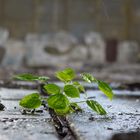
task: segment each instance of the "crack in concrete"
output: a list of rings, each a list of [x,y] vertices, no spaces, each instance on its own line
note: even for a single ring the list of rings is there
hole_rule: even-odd
[[[58,133],[60,139],[63,140],[80,140],[80,137],[79,137],[77,132],[76,131],[72,126],[68,120],[66,116],[58,116],[54,111],[54,110],[49,108],[49,110],[50,116],[51,116],[54,123],[55,128],[57,133]]]

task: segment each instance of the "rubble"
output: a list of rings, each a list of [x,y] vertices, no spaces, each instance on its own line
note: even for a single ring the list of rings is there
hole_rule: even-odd
[[[6,50],[5,55],[2,62],[2,66],[5,66],[18,67],[22,65],[23,65],[24,55],[25,57],[25,50],[26,52],[24,45],[25,44],[21,41],[11,39],[7,41],[4,43],[4,45]]]
[[[88,59],[89,57],[88,61],[90,61],[95,64],[102,64],[106,63],[105,52],[105,42],[101,35],[100,34],[95,32],[90,32],[92,33],[87,33],[89,34],[85,35],[85,42],[87,46],[88,52]]]
[[[100,34],[95,32],[91,32],[85,35],[85,44],[78,41],[78,39],[72,35],[67,33],[68,32],[60,32],[52,34],[28,34],[25,39],[24,41],[16,40],[12,39],[8,39],[8,32],[4,31],[6,32],[3,32],[3,37],[0,32],[0,36],[3,38],[0,41],[0,61],[2,65],[1,66],[7,67],[5,66],[18,67],[22,66],[35,67],[46,67],[59,68],[72,67],[76,69],[80,69],[85,66],[90,68],[94,66],[101,67],[108,65],[107,58],[105,41],[104,40]],[[119,43],[119,44],[117,52],[117,62],[112,63],[115,64],[127,64],[138,63],[139,59],[139,55],[140,49],[138,43],[133,41],[123,41]]]
[[[53,35],[45,35],[38,37],[40,36],[35,35],[31,35],[27,36],[26,41],[27,52],[26,57],[26,61],[28,66],[49,66],[64,67],[69,63],[75,60],[78,61],[82,62],[84,58],[85,60],[86,58],[86,51],[85,47],[77,47],[78,43],[76,38],[69,34],[64,32],[60,32]]]
[[[117,59],[118,63],[123,63],[121,64],[128,63],[136,63],[138,60],[138,56],[140,49],[140,47],[137,42],[131,41],[124,41],[120,43],[118,47],[118,57]]]

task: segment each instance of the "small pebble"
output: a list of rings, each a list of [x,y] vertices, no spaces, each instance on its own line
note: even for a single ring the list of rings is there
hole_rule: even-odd
[[[107,130],[113,130],[113,128],[107,127]]]
[[[123,115],[123,113],[118,113],[118,115]]]
[[[5,107],[1,102],[0,105],[0,111],[3,111]]]
[[[91,121],[94,121],[96,119],[93,117],[89,117],[90,122]]]
[[[36,110],[35,112],[39,113],[43,113],[43,110]]]
[[[111,105],[109,105],[106,107],[110,108],[113,106]]]

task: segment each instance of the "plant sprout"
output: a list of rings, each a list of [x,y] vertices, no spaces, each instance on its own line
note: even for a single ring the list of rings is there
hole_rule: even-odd
[[[40,81],[44,83],[43,88],[44,91],[45,89],[46,95],[45,97],[43,96],[39,93],[34,93],[27,95],[20,100],[19,104],[25,109],[30,110],[34,109],[33,110],[38,108],[45,102],[48,107],[52,109],[59,115],[66,115],[73,112],[80,111],[82,110],[79,104],[83,102],[87,104],[87,106],[98,114],[101,115],[106,115],[107,113],[103,107],[96,101],[94,100],[89,100],[85,95],[85,100],[80,102],[75,102],[71,101],[71,98],[80,98],[80,93],[87,94],[83,85],[79,82],[75,80],[76,76],[76,75],[75,71],[71,68],[67,68],[61,71],[57,71],[54,76],[60,80],[60,81],[64,83],[64,84],[63,88],[54,83],[49,83],[49,77],[43,76],[42,77],[33,75],[31,74],[20,74],[15,76],[15,78],[19,80],[30,81]],[[106,83],[102,81],[98,80],[89,73],[82,73],[80,76],[83,81],[89,83],[94,83],[98,85],[99,90],[101,90],[111,101],[113,97],[113,92],[110,86]]]

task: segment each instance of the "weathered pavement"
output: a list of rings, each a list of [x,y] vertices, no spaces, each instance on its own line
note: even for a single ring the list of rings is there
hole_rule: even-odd
[[[0,94],[2,99],[2,103],[6,106],[6,110],[0,112],[0,140],[40,140],[38,139],[45,140],[58,140],[57,134],[55,131],[55,129],[51,121],[51,118],[48,112],[45,111],[44,113],[33,115],[23,115],[21,114],[17,99],[21,98],[23,95],[23,91],[26,95],[27,93],[31,93],[34,91],[22,90],[15,90],[1,89]],[[5,91],[10,93],[8,97],[8,93],[6,97]],[[12,97],[11,93],[9,92],[13,92],[13,95]],[[15,98],[17,100],[12,100]]]
[[[94,140],[107,140],[111,138],[114,134],[122,132],[127,132],[140,131],[140,91],[131,92],[129,91],[115,91],[115,96],[113,101],[109,101],[100,91],[94,90],[88,90],[88,97],[96,100],[104,106],[108,113],[108,115],[104,116],[100,116],[88,109],[86,105],[82,103],[81,106],[85,111],[81,113],[68,115],[68,118],[71,128],[78,137],[77,139]],[[25,140],[23,139],[30,140],[39,140],[37,139],[47,140],[45,139],[56,140],[61,139],[57,134],[56,129],[55,131],[54,125],[51,121],[51,117],[47,111],[43,113],[35,115],[21,115],[21,113],[18,104],[18,99],[22,97],[23,95],[28,93],[32,93],[34,91],[22,90],[15,90],[1,89],[0,94],[2,99],[2,103],[6,106],[6,110],[0,112],[0,140]],[[84,95],[81,95],[81,99],[77,101],[84,100]]]
[[[77,114],[73,114],[69,117],[71,122],[73,122],[74,125],[80,135],[83,139],[90,140],[105,140],[110,139],[113,134],[121,132],[125,132],[136,131],[140,130],[140,92],[120,91],[114,91],[116,95],[114,98],[114,100],[110,102],[100,91],[88,91],[88,97],[96,100],[104,106],[108,113],[106,116],[101,116],[97,115],[87,108],[87,106],[83,104],[80,105],[86,110],[82,113]]]

